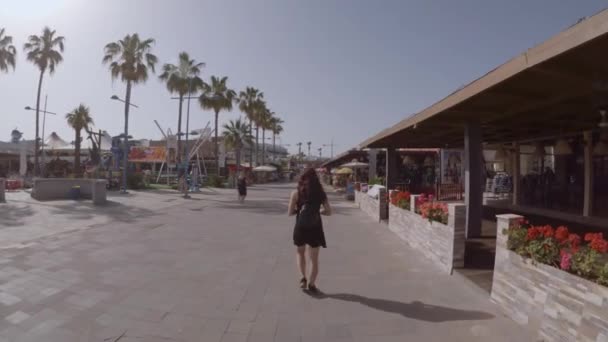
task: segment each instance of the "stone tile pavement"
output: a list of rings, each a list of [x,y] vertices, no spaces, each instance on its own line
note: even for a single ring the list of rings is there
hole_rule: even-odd
[[[0,204],[0,341],[46,341],[50,342],[93,341],[129,342],[138,341],[265,341],[531,341],[527,331],[502,315],[489,299],[457,278],[443,275],[409,249],[384,226],[373,222],[350,204],[332,197],[335,215],[325,221],[328,248],[321,252],[321,272],[318,284],[324,294],[313,298],[299,289],[291,239],[293,220],[285,215],[290,185],[253,186],[246,204],[237,204],[232,190],[207,190],[186,201],[174,193],[137,192],[127,197],[113,197],[108,207],[98,208],[83,202],[33,202],[22,194],[10,193],[5,204]]]

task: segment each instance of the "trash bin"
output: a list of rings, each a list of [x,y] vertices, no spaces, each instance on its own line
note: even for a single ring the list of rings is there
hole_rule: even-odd
[[[80,186],[73,186],[70,190],[69,195],[70,199],[75,200],[79,200],[80,198]]]

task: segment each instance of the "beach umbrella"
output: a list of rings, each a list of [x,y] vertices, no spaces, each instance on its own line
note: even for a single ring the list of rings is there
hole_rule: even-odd
[[[264,166],[260,166],[253,168],[253,171],[258,172],[273,172],[277,171],[277,168],[273,166],[265,165]]]
[[[335,174],[342,175],[349,175],[353,173],[353,170],[350,168],[347,167],[343,167],[336,171]]]
[[[369,166],[369,164],[368,163],[360,162],[355,159],[350,162],[342,165],[343,168],[364,168]]]

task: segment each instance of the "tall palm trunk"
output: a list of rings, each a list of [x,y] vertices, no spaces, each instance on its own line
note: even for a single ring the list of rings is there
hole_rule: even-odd
[[[240,174],[241,166],[241,149],[242,148],[238,147],[236,149],[236,171],[235,180],[235,184],[236,186],[236,181],[238,178]]]
[[[276,135],[273,131],[273,162],[276,158],[276,146],[275,141]]]
[[[250,143],[250,154],[249,165],[251,169],[253,166],[253,159],[254,147],[252,143]],[[249,136],[251,137],[253,133],[253,121],[254,120],[250,119],[249,132]]]
[[[181,141],[182,137],[181,133],[182,133],[181,129],[182,121],[182,116],[183,98],[183,94],[180,93],[179,96],[178,118],[177,139],[177,154],[176,158],[179,163],[181,161],[182,151],[181,145],[182,145]]]
[[[42,68],[40,74],[37,94],[36,109],[35,132],[35,141],[34,164],[34,176],[38,176],[40,172],[39,156],[40,144],[39,139],[40,141],[39,132],[39,115],[40,105],[41,89],[45,68]]]
[[[81,131],[79,130],[75,130],[75,144],[74,165],[74,173],[78,179],[79,176],[80,178],[81,173],[80,152],[81,148],[81,144],[80,139]]]
[[[265,128],[262,128],[262,165],[265,165],[265,156],[266,152],[265,135]]]
[[[129,113],[130,107],[131,89],[132,85],[131,81],[127,81],[127,86],[125,100],[125,122],[124,135],[123,158],[123,167],[122,178],[124,191],[126,192],[127,188],[128,159],[129,152],[128,133]]]
[[[219,152],[218,130],[218,123],[219,111],[215,110],[215,147],[214,145],[215,152],[215,161],[217,169],[217,175],[220,176]]]
[[[259,127],[260,126],[256,125],[256,134],[255,153],[255,160],[256,166],[259,166]]]

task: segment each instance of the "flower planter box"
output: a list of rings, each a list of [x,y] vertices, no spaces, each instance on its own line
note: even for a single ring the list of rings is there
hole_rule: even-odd
[[[84,179],[40,178],[35,178],[33,188],[30,196],[36,200],[43,201],[65,199],[73,199],[72,195],[75,195],[72,191],[73,187],[78,187],[79,198],[91,199],[95,205],[105,204],[107,200],[106,187],[107,180],[97,179]]]
[[[409,245],[434,263],[442,270],[450,274],[454,268],[464,267],[465,237],[466,205],[459,203],[448,203],[449,216],[447,225],[437,222],[431,222],[413,211],[402,209],[389,203],[389,229],[397,235]]]
[[[497,244],[495,265],[491,296],[492,300],[501,306],[505,313],[518,323],[527,325],[533,330],[538,332],[538,341],[585,341],[592,342],[608,341],[608,288],[548,265],[536,263],[511,251],[506,248],[507,237],[501,231],[516,223],[522,217],[515,215],[497,215]]]
[[[379,194],[377,199],[370,196],[365,193],[359,191],[355,191],[355,202],[359,208],[374,220],[379,222],[383,220],[387,219],[387,207],[386,192],[382,189]]]

